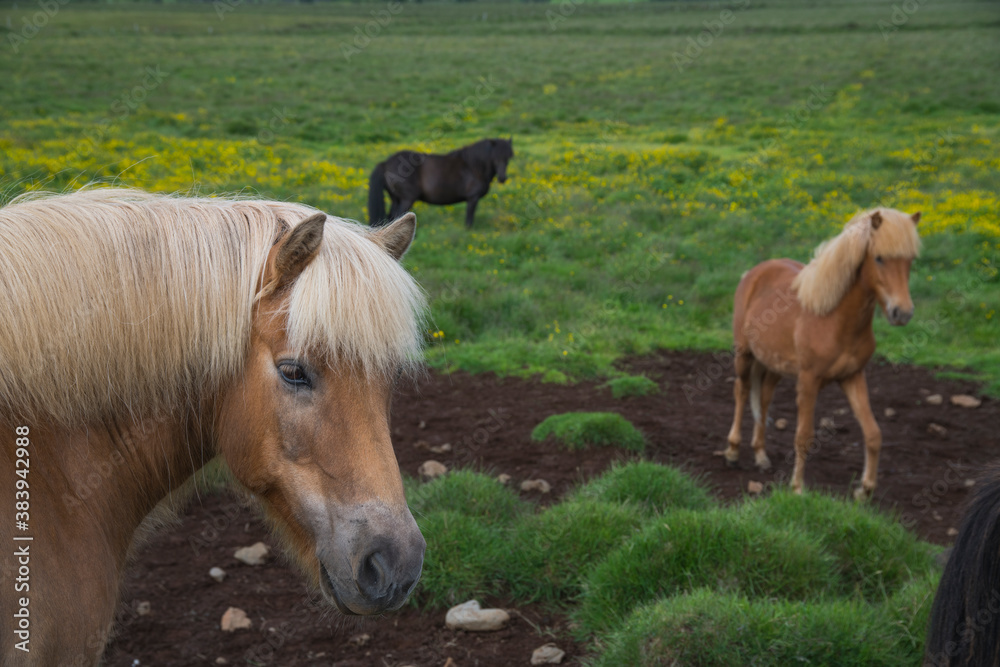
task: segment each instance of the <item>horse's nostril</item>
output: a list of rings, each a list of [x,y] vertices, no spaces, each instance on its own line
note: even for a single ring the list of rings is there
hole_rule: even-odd
[[[387,569],[385,559],[381,551],[375,551],[363,559],[357,575],[357,584],[360,592],[370,599],[382,597],[385,593],[387,578]]]

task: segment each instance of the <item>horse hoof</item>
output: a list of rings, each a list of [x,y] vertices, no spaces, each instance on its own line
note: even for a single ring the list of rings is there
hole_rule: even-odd
[[[873,494],[874,489],[867,489],[862,486],[855,489],[854,493],[854,497],[856,501],[866,501],[870,500]]]
[[[756,468],[761,472],[769,472],[772,468],[772,464],[768,459],[764,459],[755,463]]]

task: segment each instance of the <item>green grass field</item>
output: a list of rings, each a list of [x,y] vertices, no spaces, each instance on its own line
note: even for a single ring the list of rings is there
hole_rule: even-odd
[[[882,204],[924,212],[925,251],[911,278],[918,315],[905,330],[878,321],[879,352],[891,360],[948,366],[977,374],[1000,392],[998,331],[1000,243],[1000,79],[1000,9],[995,2],[919,3],[913,13],[894,16],[892,3],[733,2],[732,6],[669,2],[646,4],[397,4],[251,5],[222,0],[213,5],[60,5],[50,18],[34,4],[0,8],[0,189],[5,199],[31,189],[63,190],[95,180],[170,192],[245,192],[306,202],[345,217],[364,219],[368,172],[377,162],[403,146],[442,152],[485,136],[515,136],[511,178],[482,201],[473,233],[462,227],[463,208],[416,205],[420,236],[406,262],[433,299],[429,360],[437,367],[541,375],[548,381],[615,375],[613,360],[659,347],[726,348],[730,343],[731,295],[743,270],[773,255],[806,260],[817,243],[833,234],[856,210]]]
[[[511,179],[481,202],[473,232],[462,226],[464,208],[416,206],[420,230],[406,263],[431,296],[428,361],[437,368],[539,376],[550,382],[622,377],[615,360],[660,348],[727,349],[732,294],[742,272],[770,256],[804,259],[859,209],[885,205],[923,213],[924,252],[910,281],[918,313],[904,330],[876,321],[880,353],[892,361],[945,367],[948,373],[975,376],[1000,395],[1000,78],[1000,4],[993,2],[736,2],[359,4],[88,4],[0,3],[0,198],[97,182],[184,193],[246,193],[310,203],[342,217],[364,219],[369,169],[397,149],[446,151],[486,136],[514,136]],[[816,494],[799,500],[782,493],[732,509],[718,509],[696,482],[673,470],[649,468],[617,469],[542,512],[489,479],[464,471],[425,485],[409,482],[408,497],[430,546],[418,604],[438,606],[484,594],[562,606],[574,617],[598,664],[918,664],[936,572],[927,546],[882,515]],[[650,390],[639,378],[613,384],[622,395]]]

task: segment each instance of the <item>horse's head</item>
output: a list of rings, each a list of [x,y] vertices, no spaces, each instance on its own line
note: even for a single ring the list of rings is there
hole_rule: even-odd
[[[512,138],[507,140],[501,139],[490,139],[490,151],[492,164],[497,175],[497,180],[501,183],[505,183],[507,176],[507,165],[509,161],[513,156]]]
[[[323,242],[326,215],[319,213],[292,227],[272,246],[262,276],[251,330],[247,364],[237,386],[223,394],[217,425],[221,450],[238,481],[262,499],[279,531],[284,533],[306,571],[317,579],[322,592],[344,613],[369,615],[399,608],[420,579],[425,542],[405,502],[400,475],[390,438],[389,414],[392,386],[398,366],[373,368],[369,362],[386,340],[388,348],[411,333],[405,325],[379,336],[360,331],[339,350],[326,349],[306,332],[307,345],[302,345],[302,312],[317,312],[321,327],[360,330],[365,325],[392,329],[392,322],[412,322],[413,313],[399,314],[413,304],[391,294],[380,282],[406,286],[419,296],[419,290],[397,263],[412,242],[416,221],[412,213],[376,231],[351,231],[353,242],[362,252],[346,257],[344,248]],[[385,360],[399,361],[399,355],[384,354]],[[357,348],[368,343],[368,356]]]
[[[915,311],[908,284],[911,266],[919,248],[919,239],[915,230],[922,214],[918,212],[911,216],[892,209],[877,209],[870,214],[871,235],[867,254],[862,269],[891,325],[900,326],[907,324]]]

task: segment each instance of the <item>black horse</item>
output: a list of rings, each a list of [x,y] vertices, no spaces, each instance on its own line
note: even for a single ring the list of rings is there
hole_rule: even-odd
[[[992,667],[1000,664],[1000,467],[994,466],[986,475],[977,481],[975,493],[964,518],[938,587],[931,611],[924,663],[925,667]]]
[[[407,212],[417,200],[437,205],[447,205],[467,201],[465,225],[472,227],[477,203],[486,194],[494,177],[501,183],[506,182],[507,163],[513,156],[512,139],[485,139],[443,155],[404,151],[397,152],[374,168],[369,180],[369,224],[374,227],[383,225]],[[389,215],[386,215],[383,190],[388,190],[392,203]]]

